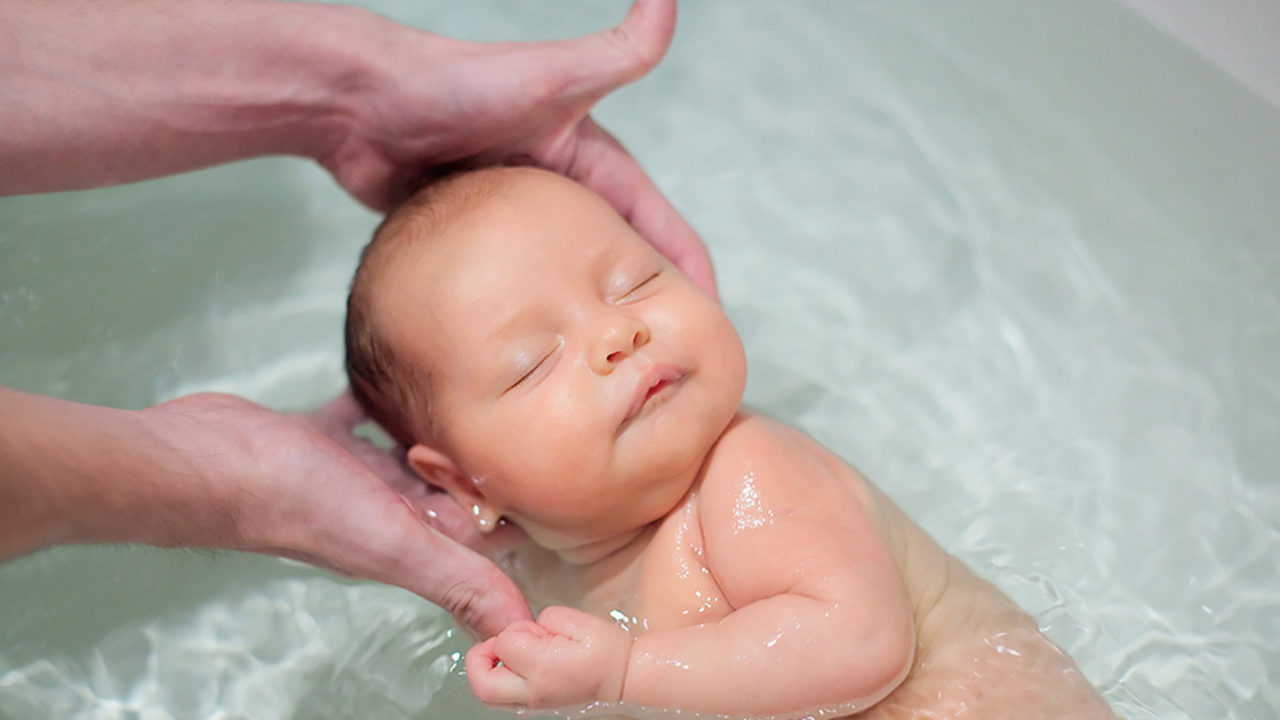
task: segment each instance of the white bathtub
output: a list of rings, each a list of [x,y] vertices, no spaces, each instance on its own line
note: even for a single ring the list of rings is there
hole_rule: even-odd
[[[945,546],[1017,599],[1077,661],[1124,718],[1280,718],[1280,235],[1280,103],[1194,39],[1187,46],[1122,5],[1109,2],[685,2],[674,47],[652,76],[606,100],[597,116],[636,153],[713,249],[727,305],[749,347],[749,402],[807,430],[864,470]],[[88,402],[135,408],[193,390],[222,389],[288,409],[317,404],[342,387],[340,331],[346,283],[376,218],[345,197],[317,167],[272,158],[119,189],[0,200],[0,383]],[[0,566],[0,718],[491,718],[470,699],[456,664],[466,646],[439,611],[407,593],[268,558],[128,548],[59,548]],[[620,3],[386,1],[371,7],[440,33],[484,40],[576,35],[617,21]]]

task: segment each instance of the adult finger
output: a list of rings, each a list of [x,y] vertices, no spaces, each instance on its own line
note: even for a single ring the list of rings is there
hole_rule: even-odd
[[[432,540],[418,544],[414,557],[408,559],[402,572],[387,580],[423,596],[440,606],[477,636],[483,638],[494,636],[513,623],[528,620],[532,617],[527,603],[515,583],[490,561],[430,530]]]
[[[330,565],[346,573],[403,587],[440,606],[459,622],[480,637],[493,636],[512,623],[533,619],[528,605],[515,583],[489,560],[446,537],[428,524],[410,500],[382,486],[375,496],[359,503],[349,503],[340,519],[303,529],[309,537],[303,542],[287,540],[272,545],[304,548],[313,555],[327,559]]]
[[[713,266],[709,253],[697,234],[660,191],[640,165],[616,139],[588,116],[578,126],[574,140],[577,144],[565,174],[597,192],[626,220],[661,253],[669,259],[707,294],[718,300]]]
[[[369,147],[353,137],[330,154],[317,159],[321,166],[331,173],[339,184],[359,202],[377,212],[385,212],[402,199],[400,188],[403,184],[406,171],[378,152],[372,152]]]
[[[331,418],[345,428],[349,430],[362,422],[366,419],[366,415],[354,396],[348,388],[313,413],[317,416]]]
[[[483,533],[476,525],[472,516],[447,493],[435,489],[426,493],[406,496],[408,500],[418,510],[420,517],[427,518],[433,528],[454,540],[488,557],[495,557],[511,550],[526,540],[528,536],[515,525],[500,519],[495,527]]]

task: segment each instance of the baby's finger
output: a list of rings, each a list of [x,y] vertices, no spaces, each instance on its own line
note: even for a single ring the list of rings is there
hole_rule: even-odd
[[[537,624],[549,632],[575,641],[583,639],[587,634],[593,617],[575,609],[561,606],[549,606],[540,613],[537,619]]]
[[[510,626],[495,638],[494,653],[505,665],[523,676],[535,670],[542,659],[553,636],[535,622],[522,622]]]
[[[482,702],[489,705],[506,706],[523,706],[528,704],[530,695],[527,681],[501,662],[495,650],[496,638],[491,638],[473,647],[466,655],[465,668],[469,683],[475,696]]]

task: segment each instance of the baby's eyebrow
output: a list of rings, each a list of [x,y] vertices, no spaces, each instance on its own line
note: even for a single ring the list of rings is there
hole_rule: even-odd
[[[531,316],[535,314],[532,308],[526,306],[515,312],[504,321],[494,327],[485,337],[486,343],[503,342],[509,340],[512,336],[516,335],[521,328],[528,325],[532,320]]]
[[[635,252],[622,236],[608,238],[601,242],[588,263],[591,271],[597,278],[604,279],[624,265],[635,256]]]

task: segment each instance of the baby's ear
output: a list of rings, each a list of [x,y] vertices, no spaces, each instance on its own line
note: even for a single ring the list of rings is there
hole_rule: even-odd
[[[464,509],[481,532],[490,532],[496,527],[500,514],[480,491],[476,483],[463,473],[452,459],[437,449],[418,443],[409,449],[407,455],[408,462],[415,472],[427,482],[448,492]]]

